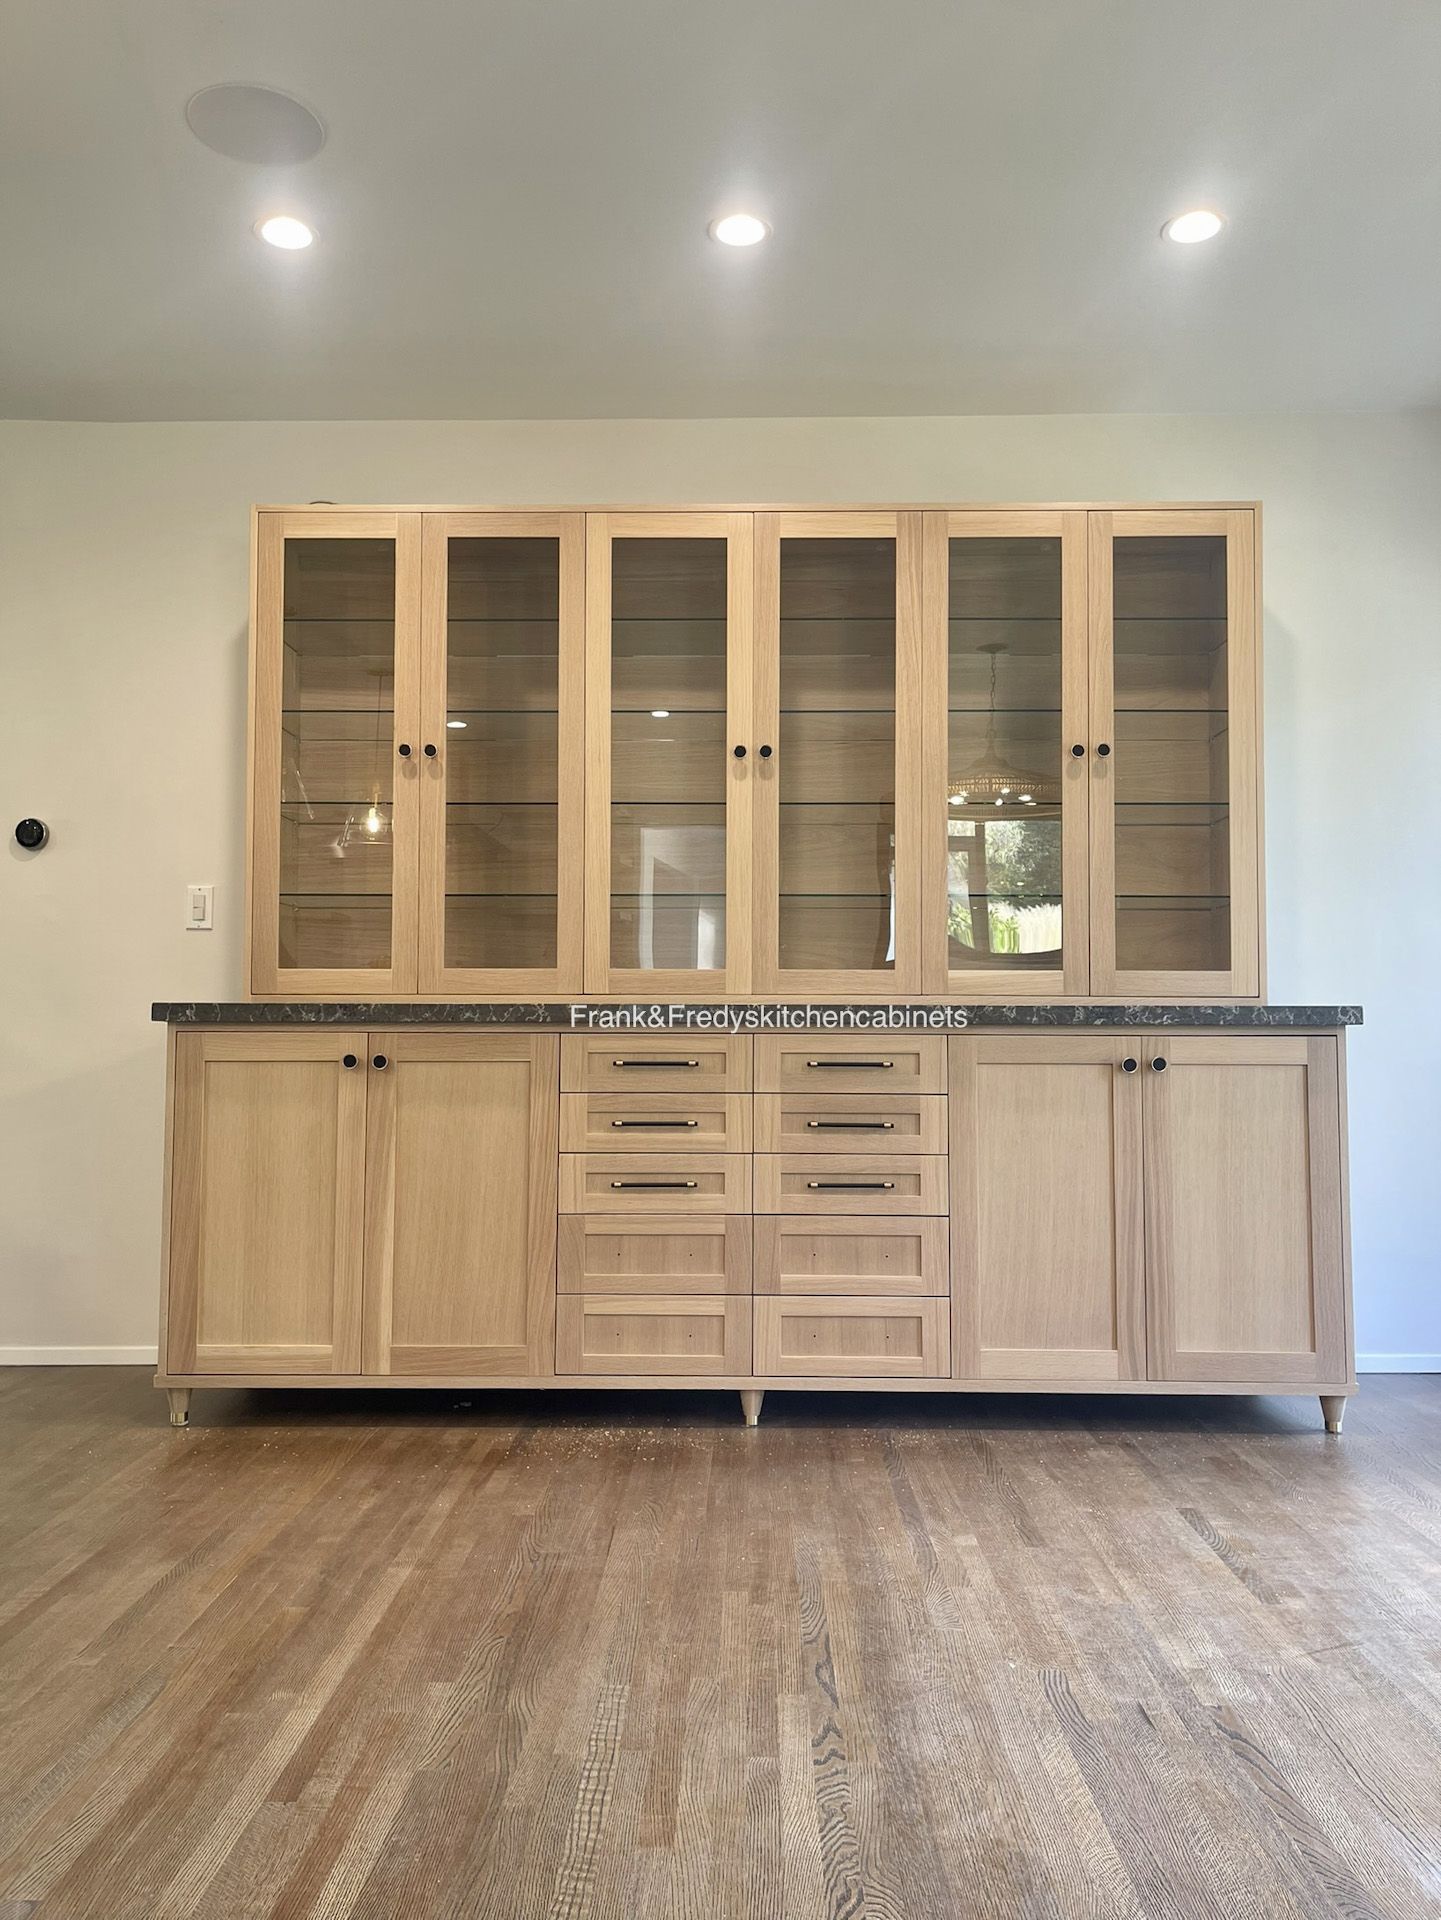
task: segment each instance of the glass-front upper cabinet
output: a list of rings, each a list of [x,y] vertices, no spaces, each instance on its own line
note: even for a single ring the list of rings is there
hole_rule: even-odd
[[[823,512],[756,515],[755,857],[755,986],[758,991],[798,995],[883,995],[917,992],[921,984],[920,820],[923,737],[921,589],[923,516],[919,513]]]
[[[928,990],[955,996],[1084,994],[1089,987],[1086,515],[1083,511],[974,512],[926,515],[927,660],[931,667],[927,722],[933,741],[926,792],[925,916]]]
[[[584,519],[580,514],[428,514],[424,517],[422,735],[418,744],[420,792],[419,983],[422,992],[517,993],[579,990],[582,984],[584,829]]]
[[[1090,766],[1092,992],[1129,996],[1247,996],[1259,993],[1259,837],[1255,529],[1253,510],[1172,510],[1090,514],[1091,698]]]
[[[420,515],[406,512],[261,512],[256,515],[252,669],[251,988],[255,993],[402,993],[415,991],[416,873],[419,746]]]
[[[627,513],[587,516],[586,985],[589,990],[649,995],[742,992],[750,986],[750,831],[755,760],[749,725],[753,590],[751,514]]]

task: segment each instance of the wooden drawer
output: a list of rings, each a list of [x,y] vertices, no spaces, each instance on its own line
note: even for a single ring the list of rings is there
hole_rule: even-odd
[[[588,1035],[563,1035],[561,1043],[561,1087],[564,1092],[594,1091],[663,1092],[747,1092],[751,1086],[752,1042],[750,1036],[700,1037],[694,1035],[633,1037]]]
[[[746,1152],[750,1150],[750,1096],[742,1094],[589,1092],[561,1094],[561,1148],[569,1152],[604,1152],[644,1150]]]
[[[880,1031],[873,1038],[865,1034],[790,1036],[758,1035],[755,1040],[755,1086],[761,1091],[831,1095],[838,1093],[877,1094],[944,1093],[947,1087],[945,1041],[941,1036],[896,1035]]]
[[[934,1218],[763,1216],[754,1221],[754,1286],[757,1294],[896,1296],[909,1297],[948,1296],[948,1221]]]
[[[557,1286],[559,1294],[750,1294],[752,1263],[752,1222],[748,1216],[657,1217],[620,1221],[608,1216],[564,1215],[559,1220]]]
[[[757,1296],[754,1302],[754,1366],[757,1376],[818,1376],[881,1379],[949,1376],[949,1309],[947,1301],[931,1298],[910,1300],[867,1297],[825,1297]]]
[[[751,1373],[751,1302],[747,1297],[731,1295],[603,1296],[571,1294],[557,1299],[556,1366],[557,1374],[694,1375],[743,1375]]]
[[[754,1212],[758,1214],[888,1214],[944,1216],[948,1213],[947,1160],[943,1155],[829,1154],[755,1155],[754,1160]]]
[[[562,1213],[685,1214],[747,1214],[751,1212],[751,1159],[745,1155],[662,1153],[561,1155],[559,1208]]]
[[[755,1097],[755,1151],[771,1153],[899,1153],[944,1154],[946,1150],[946,1103],[943,1096],[915,1094],[894,1096],[830,1095],[820,1092],[813,1094],[758,1093]]]

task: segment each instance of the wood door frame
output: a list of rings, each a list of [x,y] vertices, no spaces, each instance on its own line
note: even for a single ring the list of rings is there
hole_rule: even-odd
[[[1124,1074],[1119,1063],[1127,1057],[1141,1058],[1140,1037],[1126,1034],[1069,1032],[1053,1034],[978,1034],[950,1039],[949,1084],[953,1378],[1002,1384],[1010,1380],[1094,1381],[1096,1391],[1146,1378],[1147,1358],[1141,1070]],[[1115,1228],[1115,1276],[1116,1369],[1101,1370],[1098,1353],[1071,1349],[1008,1350],[1014,1363],[1007,1372],[988,1371],[980,1343],[979,1307],[981,1292],[978,1264],[983,1212],[977,1107],[980,1068],[986,1065],[1106,1065],[1112,1069],[1112,1187]],[[1058,1267],[1064,1263],[1063,1250],[1057,1249]]]
[[[363,1057],[365,1032],[335,1026],[195,1030],[173,1033],[165,1292],[160,1353],[162,1368],[169,1373],[218,1374],[257,1371],[278,1377],[319,1372],[315,1348],[211,1349],[229,1357],[209,1369],[201,1368],[199,1342],[200,1254],[205,1202],[203,1187],[206,1111],[205,1072],[214,1063],[331,1062],[336,1068],[335,1264],[332,1279],[332,1337],[329,1372],[355,1375],[360,1371],[367,1076],[361,1067],[346,1069],[340,1063],[347,1052]],[[264,1352],[265,1366],[255,1366],[255,1353]]]
[[[284,554],[286,541],[302,539],[393,539],[396,563],[392,751],[407,738],[417,747],[421,718],[421,515],[415,512],[256,509],[253,525],[247,845],[248,924],[247,997],[331,995],[413,995],[417,988],[417,923],[419,792],[419,752],[397,766],[392,799],[391,966],[386,969],[280,969],[279,962],[280,832],[284,682]]]
[[[1087,514],[1081,509],[1022,512],[953,511],[924,515],[924,769],[922,898],[925,992],[958,997],[1005,995],[1013,999],[1084,996],[1090,988],[1089,792],[1088,755],[1076,757],[1070,748],[1090,739],[1087,564],[1088,560]],[[1061,540],[1061,704],[1058,776],[1062,791],[1062,968],[1043,971],[1014,971],[1003,968],[952,970],[948,962],[949,611],[949,542],[964,538],[1055,538]]]
[[[745,994],[751,990],[751,867],[753,758],[727,754],[725,804],[726,826],[726,890],[725,967],[705,970],[623,968],[612,965],[610,944],[611,874],[611,708],[612,541],[621,538],[719,538],[727,541],[726,727],[728,747],[748,744],[752,730],[751,688],[754,611],[754,523],[750,512],[658,511],[654,512],[594,512],[586,514],[585,831],[585,991],[643,999]]]
[[[1089,513],[1090,703],[1091,988],[1095,995],[1140,1001],[1148,999],[1261,999],[1264,995],[1260,899],[1260,820],[1259,727],[1261,662],[1254,508],[1220,510],[1169,509],[1098,511]],[[1224,537],[1227,555],[1228,803],[1231,966],[1223,971],[1118,970],[1115,958],[1115,839],[1114,758],[1098,759],[1096,744],[1114,741],[1113,599],[1113,540],[1118,537],[1163,537],[1171,535]]]
[[[755,563],[756,585],[754,708],[758,738],[780,744],[780,542],[786,538],[890,538],[896,541],[895,884],[895,969],[782,969],[779,965],[779,757],[758,770],[755,801],[754,903],[755,991],[797,998],[856,995],[886,998],[912,997],[923,989],[922,896],[925,707],[923,581],[924,569],[924,513],[887,510],[862,512],[773,512],[756,514]]]
[[[460,1378],[505,1374],[532,1375],[553,1372],[557,1198],[559,1037],[553,1034],[487,1033],[405,1028],[371,1030],[367,1040],[368,1058],[382,1052],[393,1065],[409,1062],[526,1064],[531,1072],[526,1152],[530,1178],[528,1209],[527,1337],[524,1346],[450,1348],[439,1364],[434,1348],[424,1348],[427,1364],[414,1370],[418,1376],[441,1372]],[[395,1164],[397,1133],[397,1081],[393,1072],[366,1068],[370,1084],[366,1123],[363,1370],[367,1376],[403,1377],[409,1369],[392,1364],[397,1351],[389,1335],[393,1312]]]
[[[423,994],[507,994],[580,992],[583,980],[585,791],[585,523],[583,515],[497,512],[425,515],[423,524],[421,733],[440,750],[420,765],[419,904],[419,986]],[[446,966],[445,953],[447,822],[448,542],[453,538],[553,538],[558,542],[559,584],[557,712],[556,964],[549,968],[483,968]]]
[[[1159,1035],[1148,1036],[1143,1043],[1148,1347],[1150,1378],[1183,1389],[1199,1382],[1289,1382],[1325,1386],[1355,1375],[1350,1336],[1349,1256],[1346,1213],[1341,1041],[1338,1035]],[[1306,1068],[1308,1207],[1315,1353],[1176,1351],[1172,1332],[1168,1182],[1173,1164],[1166,1105],[1174,1071],[1190,1065]],[[1168,1061],[1165,1073],[1156,1073],[1150,1063],[1158,1057]]]

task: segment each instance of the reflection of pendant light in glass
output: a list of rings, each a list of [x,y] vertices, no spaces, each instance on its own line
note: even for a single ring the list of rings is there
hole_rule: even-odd
[[[977,650],[991,656],[987,735],[981,756],[974,766],[950,781],[947,795],[952,808],[973,807],[1008,810],[1059,806],[1061,785],[1057,779],[1036,776],[1013,766],[1001,758],[996,745],[997,679],[999,656],[1008,650],[1004,642],[986,645]]]
[[[376,681],[377,697],[370,801],[367,808],[357,821],[355,810],[348,812],[333,849],[337,858],[344,858],[346,850],[352,839],[359,833],[369,840],[377,840],[387,835],[389,823],[381,808],[381,772],[383,704],[388,667],[383,664],[367,670]]]

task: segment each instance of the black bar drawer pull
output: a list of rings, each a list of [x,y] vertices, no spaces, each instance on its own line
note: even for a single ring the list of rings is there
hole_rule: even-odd
[[[806,1183],[809,1190],[847,1190],[864,1191],[889,1190],[894,1188],[895,1182],[890,1180],[876,1181],[811,1180]]]
[[[689,1069],[697,1068],[700,1064],[698,1059],[674,1058],[632,1059],[616,1058],[611,1061],[614,1068],[666,1068]]]
[[[895,1065],[892,1060],[811,1059],[805,1063],[809,1069],[857,1070],[883,1070],[890,1069]]]
[[[808,1120],[806,1125],[809,1130],[866,1131],[894,1130],[894,1122],[883,1121]]]
[[[612,1190],[639,1189],[649,1190],[694,1189],[699,1185],[696,1180],[614,1180],[610,1182]]]
[[[639,1128],[637,1129],[693,1129],[698,1127],[699,1123],[697,1119],[612,1119],[609,1125],[614,1129]]]

